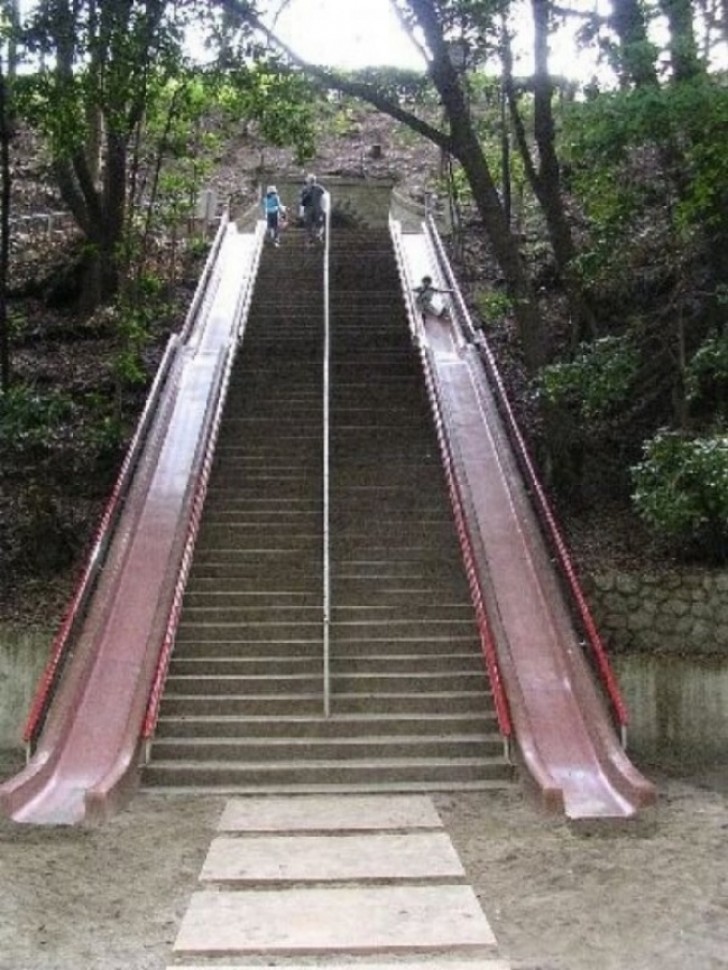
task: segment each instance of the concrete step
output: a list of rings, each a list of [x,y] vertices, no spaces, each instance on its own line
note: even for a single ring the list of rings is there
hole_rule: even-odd
[[[370,629],[372,625],[391,624],[394,633],[410,624],[415,624],[419,633],[421,624],[435,624],[440,628],[445,624],[452,623],[454,629],[462,630],[464,624],[475,629],[473,609],[469,603],[453,604],[436,603],[431,605],[421,604],[418,608],[410,604],[399,605],[395,604],[355,606],[334,606],[331,611],[331,622],[334,629],[353,627]],[[228,604],[220,604],[218,599],[209,597],[186,600],[185,622],[212,624],[219,623],[254,624],[260,622],[309,623],[321,620],[321,602],[308,605],[279,601],[269,606],[264,604],[229,597]]]
[[[250,717],[254,716],[275,717],[288,715],[311,716],[319,715],[323,709],[323,696],[321,690],[308,694],[272,694],[268,696],[256,695],[233,696],[229,695],[173,695],[165,690],[160,709],[160,718],[173,717],[200,717],[211,716]]]
[[[286,675],[308,673],[321,675],[323,664],[320,650],[317,656],[312,647],[305,654],[283,651],[239,655],[232,651],[226,656],[208,656],[201,652],[197,655],[173,656],[169,671],[170,676],[265,676],[285,669]],[[360,676],[422,675],[447,674],[454,669],[461,673],[483,674],[483,657],[475,647],[468,654],[456,653],[441,655],[387,655],[337,656],[335,651],[331,659],[331,673],[336,678]]]
[[[326,760],[279,762],[153,761],[144,768],[144,786],[205,787],[304,785],[381,784],[398,785],[404,782],[415,782],[422,784],[448,785],[454,782],[493,781],[507,783],[511,781],[512,769],[499,757],[456,758],[409,758]]]
[[[468,603],[470,594],[464,577],[457,577],[443,582],[438,588],[425,585],[415,579],[398,582],[394,589],[389,581],[378,584],[374,581],[334,578],[332,589],[334,602],[363,607],[371,603],[380,603],[392,608],[428,604],[442,598],[444,603],[451,605]],[[279,588],[266,590],[265,588],[251,589],[249,583],[233,576],[217,575],[206,575],[193,569],[184,599],[192,605],[239,603],[274,603],[312,605],[321,602],[322,596],[321,588],[316,589],[313,583],[305,587],[300,584],[292,585],[289,589]]]
[[[469,653],[429,654],[414,653],[409,655],[374,654],[338,657],[335,652],[331,659],[331,671],[334,676],[361,674],[371,675],[378,674],[402,674],[413,675],[419,673],[430,675],[437,673],[445,674],[454,669],[463,672],[483,674],[483,657],[478,645],[474,644],[472,649]]]
[[[354,673],[331,673],[330,679],[332,692],[341,695],[361,694],[377,696],[402,693],[403,687],[426,694],[433,687],[446,691],[459,692],[475,691],[486,684],[485,673],[483,669],[474,672],[453,670],[428,672]],[[170,695],[237,695],[242,694],[263,695],[296,692],[308,692],[316,690],[321,681],[320,676],[310,673],[287,671],[283,673],[258,675],[226,674],[219,672],[184,675],[171,672],[166,681],[166,692]]]
[[[206,674],[184,675],[171,674],[167,677],[165,692],[170,698],[177,696],[198,696],[213,697],[221,695],[248,695],[260,697],[271,695],[311,694],[320,688],[322,681],[320,674],[294,672],[276,675],[267,674],[258,676],[254,675],[245,676],[239,675]]]
[[[490,694],[487,690],[443,690],[418,693],[405,691],[381,693],[373,696],[358,692],[335,694],[332,698],[332,708],[336,713],[345,714],[368,712],[372,714],[389,713],[426,713],[430,714],[480,712],[488,709],[492,702]]]
[[[385,634],[394,640],[421,637],[425,639],[432,636],[453,636],[460,637],[474,634],[476,630],[474,617],[471,610],[470,616],[465,616],[460,620],[447,618],[418,620],[410,618],[401,619],[383,616],[379,619],[345,621],[339,620],[332,623],[332,636],[342,640],[366,638],[380,638]]]
[[[214,695],[194,694],[172,694],[166,690],[161,707],[162,716],[254,716],[319,715],[323,710],[323,690],[317,690],[311,693],[227,694],[219,693]],[[482,713],[488,710],[492,702],[489,693],[482,690],[472,691],[441,691],[424,694],[408,692],[382,694],[374,696],[358,693],[332,695],[331,701],[332,712],[337,715],[368,714],[372,716],[415,713],[432,715],[454,713]]]
[[[455,963],[450,956],[445,956],[438,959],[429,956],[426,963],[426,970],[512,970],[511,966],[507,961],[495,958],[480,957],[469,961],[460,960]],[[366,962],[366,970],[421,970],[422,962],[408,962],[386,963],[379,961],[375,963]],[[210,964],[177,963],[168,966],[166,970],[210,970]],[[259,970],[260,964],[243,964],[238,963],[234,965],[218,966],[218,970]],[[333,963],[326,961],[326,970],[351,970],[352,963]],[[311,964],[300,964],[285,963],[286,970],[310,970]]]
[[[322,598],[321,590],[301,591],[292,590],[275,592],[268,592],[259,589],[253,590],[237,587],[222,590],[214,579],[188,584],[184,599],[185,606],[191,609],[196,607],[237,608],[255,607],[260,608],[270,607],[275,608],[321,608]],[[206,589],[204,583],[210,584]]]
[[[498,732],[495,712],[487,709],[481,712],[439,714],[423,716],[417,713],[407,714],[360,714],[323,716],[283,715],[271,718],[262,715],[243,717],[212,714],[199,716],[164,716],[158,722],[156,738],[170,738],[284,738],[288,737],[328,739],[373,737],[379,735],[391,736],[416,734],[420,736],[431,734],[439,735],[479,733],[488,736]]]
[[[272,546],[305,552],[307,550],[321,550],[321,532],[316,523],[302,523],[294,527],[290,522],[244,522],[232,520],[226,523],[214,523],[204,522],[199,531],[198,540],[212,548],[267,548]]]
[[[178,628],[176,638],[177,642],[191,640],[202,642],[207,640],[218,641],[224,640],[243,642],[271,643],[300,640],[314,640],[321,635],[322,624],[320,619],[317,621],[290,623],[272,621],[245,624],[237,623],[215,623],[191,622],[183,611],[182,619]]]
[[[285,670],[287,675],[296,677],[306,675],[317,678],[319,682],[322,676],[323,661],[320,648],[316,653],[312,650],[305,655],[285,654],[279,651],[274,654],[247,656],[210,657],[204,655],[181,657],[174,655],[169,667],[169,677],[221,676],[226,677],[266,677],[274,670]]]
[[[493,735],[399,736],[340,737],[333,739],[295,738],[267,738],[259,740],[248,738],[171,738],[155,740],[152,747],[153,761],[222,762],[307,762],[326,760],[335,761],[424,758],[429,759],[476,759],[483,757],[500,758],[503,752],[502,740],[498,734]]]
[[[320,631],[315,630],[307,637],[299,635],[288,639],[243,639],[232,633],[227,638],[213,639],[200,636],[177,637],[173,655],[174,659],[197,658],[258,657],[321,657],[323,653],[323,641]],[[378,654],[388,654],[393,657],[405,655],[420,657],[424,667],[429,663],[428,657],[445,657],[455,655],[480,656],[482,651],[481,643],[476,635],[461,637],[435,636],[425,639],[416,637],[397,639],[393,637],[334,639],[330,642],[332,662]]]

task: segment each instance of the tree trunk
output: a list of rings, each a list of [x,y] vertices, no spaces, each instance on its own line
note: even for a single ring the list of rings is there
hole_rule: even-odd
[[[694,30],[692,5],[689,0],[659,0],[659,6],[668,22],[670,34],[670,40],[669,47],[672,67],[673,81],[678,82],[688,80],[701,73],[701,69]]]
[[[638,0],[612,0],[613,12],[609,22],[620,40],[619,62],[617,69],[622,88],[626,88],[631,82],[638,87],[646,85],[656,85],[658,81],[655,63],[655,52],[648,38],[643,4]]]
[[[563,204],[559,162],[555,148],[555,129],[552,107],[553,87],[548,68],[548,0],[532,0],[535,29],[534,118],[534,132],[539,158],[538,170],[531,156],[531,150],[519,109],[513,76],[513,59],[508,39],[505,35],[502,50],[503,80],[516,142],[528,182],[543,212],[558,274],[566,293],[572,319],[571,333],[574,342],[596,335],[598,330],[594,314],[574,273],[573,263],[577,250]]]
[[[539,169],[532,186],[544,213],[559,275],[564,285],[574,321],[571,332],[578,341],[586,336],[595,337],[598,330],[594,314],[575,274],[573,261],[578,253],[565,211],[561,187],[560,166],[555,146],[555,128],[552,103],[553,89],[548,62],[549,18],[550,0],[532,0],[535,31],[534,42],[534,133],[539,155]],[[535,174],[533,166],[526,165],[527,175],[533,178]]]
[[[430,74],[441,99],[450,125],[451,135],[451,154],[458,159],[468,179],[475,203],[506,281],[507,290],[511,299],[527,368],[533,374],[547,361],[546,336],[516,239],[512,233],[492,175],[472,122],[461,84],[445,43],[442,26],[432,0],[409,0],[409,4],[422,28],[432,55]]]
[[[511,298],[524,354],[524,359],[529,372],[534,373],[547,361],[547,347],[544,329],[535,302],[529,281],[515,237],[511,232],[496,188],[479,143],[470,125],[453,130],[453,153],[463,167],[473,194],[473,198],[487,232],[493,251],[506,280],[507,291]]]
[[[11,0],[8,6],[10,29],[7,36],[7,73],[4,70],[0,59],[0,392],[8,392],[11,381],[10,339],[7,300],[7,291],[10,250],[10,219],[12,176],[10,164],[10,143],[13,135],[14,117],[12,98],[12,86],[17,70],[17,32],[20,19],[18,0]]]
[[[10,234],[9,230],[11,183],[11,176],[9,156],[9,145],[11,135],[9,121],[8,94],[5,74],[0,62],[0,167],[1,171],[0,200],[0,392],[7,392],[11,382],[9,326],[7,303],[7,290]]]

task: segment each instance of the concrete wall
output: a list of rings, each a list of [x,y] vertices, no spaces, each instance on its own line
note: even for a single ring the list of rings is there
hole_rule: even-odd
[[[333,223],[366,227],[383,228],[387,226],[390,213],[399,222],[404,232],[420,232],[425,218],[425,206],[397,191],[392,180],[321,175],[320,182],[331,194]],[[294,216],[297,214],[303,179],[299,176],[270,172],[260,179],[259,189],[262,194],[268,184],[275,184],[284,204]],[[240,231],[252,231],[256,221],[262,218],[262,210],[259,203],[231,212],[231,217],[237,224]],[[445,236],[452,231],[449,213],[442,204],[437,204],[434,213],[439,231]]]
[[[684,570],[661,574],[621,572],[603,572],[586,578],[584,586],[600,633],[613,650],[621,652],[669,653],[683,655],[728,657],[728,571],[718,572]]]
[[[728,719],[725,714],[728,709],[728,656],[722,660],[709,660],[705,658],[629,654],[615,657],[614,664],[622,695],[630,715],[628,731],[628,747],[631,752],[648,761],[661,764],[695,764],[726,763],[728,756]]]
[[[391,196],[394,183],[387,179],[371,179],[321,175],[320,184],[330,193],[332,202],[332,218],[342,223],[374,228],[387,226],[391,202]],[[304,183],[300,176],[272,172],[263,175],[260,182],[261,194],[268,184],[275,184],[282,201],[295,218],[298,212],[300,193]],[[250,230],[256,219],[262,218],[262,209],[254,208],[245,212],[231,214],[241,230]]]
[[[51,631],[13,627],[9,625],[0,625],[0,751],[22,747],[22,733],[29,710],[31,701],[50,653],[53,636]]]

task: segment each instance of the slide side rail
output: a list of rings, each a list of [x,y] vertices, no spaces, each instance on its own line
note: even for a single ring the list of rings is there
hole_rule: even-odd
[[[96,531],[86,562],[52,645],[49,657],[34,695],[22,735],[26,750],[26,759],[31,757],[44,726],[68,657],[71,652],[105,561],[110,544],[157,409],[162,392],[173,361],[183,343],[188,338],[200,309],[227,224],[226,215],[221,221],[180,334],[170,337],[116,481]]]
[[[196,484],[184,547],[161,647],[156,666],[141,732],[142,739],[145,744],[144,757],[148,760],[150,742],[154,735],[159,715],[159,711],[182,608],[185,590],[191,567],[205,501],[236,352],[236,346],[231,346],[227,353],[224,372],[205,448],[205,452]],[[242,329],[247,318],[256,279],[262,248],[265,224],[259,221],[256,230],[256,253],[248,282],[236,311]],[[239,341],[242,335],[239,330],[237,337]],[[216,259],[219,245],[215,251]]]
[[[466,338],[477,345],[507,429],[513,447],[560,570],[581,623],[583,632],[590,646],[595,665],[620,730],[622,744],[626,747],[626,732],[629,716],[606,651],[598,631],[560,529],[518,424],[492,351],[485,336],[473,326],[468,310],[444,248],[441,237],[431,216],[425,222],[427,234],[439,266],[453,292],[453,303],[460,326]]]

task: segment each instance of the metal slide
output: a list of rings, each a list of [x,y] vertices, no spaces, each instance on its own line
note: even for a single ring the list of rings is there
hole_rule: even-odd
[[[448,454],[463,502],[465,519],[515,735],[517,757],[528,781],[544,804],[577,821],[620,820],[633,818],[656,799],[654,787],[641,776],[626,756],[608,706],[611,701],[625,720],[603,653],[597,657],[609,689],[603,692],[589,663],[538,520],[501,417],[504,402],[496,400],[485,365],[484,340],[467,327],[467,312],[456,290],[452,323],[431,317],[421,321],[411,314],[413,331],[420,345],[424,370],[430,384],[433,406],[442,424]],[[457,286],[433,231],[411,234],[401,233],[393,226],[404,289],[408,294],[427,272],[442,286]],[[540,488],[535,480],[531,492]]]
[[[98,577],[61,672],[61,658],[54,656],[44,679],[49,682],[58,674],[58,686],[36,749],[25,770],[0,787],[0,811],[18,821],[42,824],[70,824],[101,817],[112,811],[127,787],[135,783],[141,730],[183,560],[187,536],[217,410],[256,271],[263,233],[243,235],[224,221],[190,318],[179,338],[175,338],[128,489],[113,533]]]
[[[95,590],[90,598],[35,751],[26,769],[0,787],[0,811],[19,821],[47,824],[74,823],[106,816],[137,781],[140,737],[150,694],[159,687],[159,653],[170,646],[169,632],[190,550],[190,531],[201,500],[232,360],[257,270],[263,234],[242,235],[229,225],[222,230],[193,322],[176,343]],[[453,493],[461,498],[456,514],[466,546],[473,590],[482,596],[495,651],[490,681],[501,682],[515,737],[515,748],[526,777],[545,804],[576,820],[630,819],[655,800],[655,791],[628,761],[574,625],[491,390],[481,347],[465,329],[432,319],[423,324],[412,316],[413,336],[417,339]],[[426,271],[451,285],[429,234],[394,234],[406,303],[410,303],[411,289]]]

